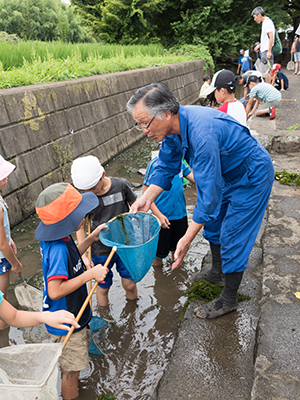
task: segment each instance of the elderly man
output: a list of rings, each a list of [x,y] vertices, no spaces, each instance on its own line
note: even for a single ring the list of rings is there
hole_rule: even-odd
[[[200,306],[194,311],[199,318],[216,318],[237,309],[237,292],[244,271],[248,265],[248,259],[261,224],[271,191],[274,174],[272,162],[267,152],[251,135],[247,128],[225,113],[209,108],[197,106],[181,106],[171,91],[159,82],[138,89],[127,103],[127,108],[136,122],[136,127],[144,131],[147,136],[162,143],[155,169],[149,180],[150,185],[146,191],[131,207],[132,212],[147,211],[151,204],[162,191],[170,189],[172,178],[180,172],[183,156],[192,168],[197,187],[197,202],[194,209],[193,218],[185,234],[177,244],[172,269],[180,266],[186,253],[197,233],[204,225],[204,236],[208,241],[221,249],[222,267],[225,278],[225,286],[220,296],[208,304]],[[217,271],[211,271],[212,276]]]
[[[264,64],[268,63],[270,71],[265,78],[265,83],[271,83],[271,77],[270,72],[272,67],[274,63],[274,57],[272,49],[274,43],[275,33],[275,27],[272,20],[266,16],[263,7],[257,7],[251,12],[255,22],[259,24],[262,23],[262,28],[261,33],[260,42],[254,49],[255,52],[258,52],[260,48],[260,59]]]

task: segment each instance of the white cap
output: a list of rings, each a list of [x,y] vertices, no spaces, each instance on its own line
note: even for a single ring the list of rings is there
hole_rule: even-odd
[[[97,157],[90,155],[89,156],[81,157],[74,160],[71,167],[71,175],[73,184],[77,189],[82,190],[88,190],[95,186],[99,181],[102,177],[104,170]]]
[[[0,155],[0,180],[2,180],[9,176],[14,169],[15,169],[15,165],[7,161]]]

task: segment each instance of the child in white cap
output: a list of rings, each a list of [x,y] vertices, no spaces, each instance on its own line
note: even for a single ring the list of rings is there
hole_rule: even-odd
[[[114,217],[120,214],[128,212],[131,204],[136,200],[136,195],[132,190],[128,182],[124,178],[107,177],[104,169],[100,163],[97,157],[91,155],[75,159],[71,168],[71,176],[75,187],[86,192],[91,192],[97,195],[99,201],[99,205],[89,213],[92,221],[92,231],[99,225],[107,222]],[[109,304],[108,293],[113,281],[113,276],[112,267],[116,263],[116,269],[121,277],[122,286],[125,290],[127,299],[134,300],[137,298],[137,288],[129,272],[116,252],[108,266],[109,271],[104,282],[99,283],[96,293],[97,301],[100,306],[104,307]],[[111,249],[99,241],[92,244],[92,264],[91,266],[87,255],[83,256],[83,260],[88,268],[93,266],[93,264],[104,264]],[[78,244],[82,242],[86,236],[85,226],[83,226],[77,233]]]
[[[9,270],[15,273],[19,276],[22,272],[22,265],[16,256],[17,250],[16,246],[10,235],[10,227],[8,215],[8,207],[2,196],[0,196],[0,290],[3,294],[5,299],[7,300],[7,294],[9,282]],[[7,161],[0,155],[0,190],[4,190],[7,184],[9,176],[15,168],[15,165]],[[8,326],[4,321],[0,320],[0,330],[4,329]]]

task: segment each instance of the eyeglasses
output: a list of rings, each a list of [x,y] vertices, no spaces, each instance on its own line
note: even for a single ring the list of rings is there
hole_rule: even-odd
[[[135,128],[141,131],[144,130],[148,130],[151,124],[155,118],[157,114],[156,112],[155,114],[148,124],[144,126],[143,125],[136,122],[134,125]]]

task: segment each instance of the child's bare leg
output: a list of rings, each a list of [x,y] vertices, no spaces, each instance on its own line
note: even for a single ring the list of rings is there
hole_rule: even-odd
[[[137,287],[135,283],[131,279],[121,278],[122,282],[122,285],[126,292],[126,298],[130,300],[135,300],[137,297]]]
[[[162,259],[160,259],[156,257],[155,258],[152,264],[154,266],[163,266],[163,262]]]
[[[4,295],[4,299],[8,300],[8,296],[7,294],[9,283],[9,271],[6,272],[0,275],[0,289]],[[0,330],[2,330],[8,327],[8,326],[5,322],[0,319]]]
[[[269,113],[269,108],[265,108],[267,109],[261,109],[257,111],[256,116],[261,116],[267,114],[265,113]]]
[[[62,373],[62,396],[64,400],[70,400],[75,398],[79,396],[78,388],[78,384],[79,372],[81,371],[64,371],[61,367]]]
[[[109,304],[108,294],[109,290],[109,288],[106,289],[102,288],[98,285],[96,292],[97,304],[98,302],[99,306],[105,307],[106,306]]]

